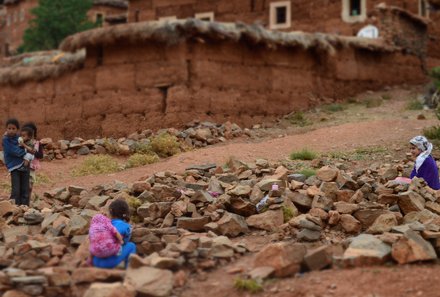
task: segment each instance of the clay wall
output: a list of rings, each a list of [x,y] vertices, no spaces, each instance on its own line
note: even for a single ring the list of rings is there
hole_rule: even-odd
[[[4,55],[7,54],[5,49],[8,48],[9,54],[14,54],[19,46],[23,43],[23,39],[24,33],[28,26],[32,18],[30,10],[38,5],[38,0],[27,0],[25,1],[21,1],[15,4],[8,4],[6,7],[5,21],[5,25],[3,28],[3,33],[5,37],[4,43],[1,44],[2,48],[2,52]]]
[[[268,28],[269,24],[269,18],[270,4],[282,1],[283,0],[236,0],[232,1],[228,0],[175,0],[171,1],[157,0],[131,0],[129,8],[129,22],[155,20],[165,17],[175,16],[179,19],[195,17],[196,13],[214,12],[215,21],[226,22],[236,22],[238,21],[250,24],[254,23],[258,23]],[[343,0],[290,0],[291,4],[291,27],[286,31],[295,31],[300,30],[310,32],[324,32],[333,34],[350,35],[355,35],[359,29],[365,25],[365,21],[349,23],[344,21],[341,16],[343,8]],[[366,0],[366,14],[374,10],[375,6],[381,3],[397,6],[408,10],[415,14],[419,13],[418,0]]]
[[[60,77],[39,82],[29,82],[19,86],[2,86],[0,92],[0,118],[4,120],[11,115],[23,121],[32,120],[39,125],[42,135],[57,138],[112,136],[123,136],[138,129],[180,126],[195,119],[223,122],[230,120],[246,126],[283,115],[295,110],[304,109],[319,103],[319,98],[345,98],[366,90],[375,90],[387,86],[402,84],[418,84],[425,81],[425,76],[421,70],[420,60],[414,56],[397,53],[386,53],[348,48],[338,50],[334,55],[296,48],[271,50],[264,47],[250,47],[243,43],[222,42],[196,43],[188,41],[175,46],[166,47],[158,43],[128,45],[123,42],[101,49],[87,47],[87,59],[83,69]]]
[[[88,15],[88,17],[91,21],[96,22],[97,20],[97,16],[98,14],[102,15],[103,19],[102,18],[103,23],[101,24],[105,27],[111,25],[106,22],[105,23],[105,18],[111,16],[117,16],[128,13],[126,8],[123,8],[106,5],[99,5],[95,4],[89,11],[87,15]]]

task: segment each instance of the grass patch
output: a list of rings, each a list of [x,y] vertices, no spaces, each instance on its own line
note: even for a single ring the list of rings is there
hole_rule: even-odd
[[[127,163],[127,168],[131,168],[143,166],[148,164],[152,164],[157,162],[161,159],[155,154],[135,153],[128,158]]]
[[[305,168],[298,172],[298,173],[303,175],[307,177],[308,178],[312,176],[315,176],[316,174],[316,170],[308,168]]]
[[[261,284],[255,280],[251,279],[246,279],[238,278],[234,280],[234,288],[235,288],[240,291],[245,291],[249,292],[253,294],[263,291],[263,288]]]
[[[381,98],[369,98],[365,100],[365,106],[368,108],[373,108],[378,107],[382,105],[383,101]]]
[[[322,108],[324,111],[333,113],[342,111],[346,109],[346,107],[344,105],[336,103],[331,104],[325,105]]]
[[[423,103],[416,99],[413,99],[407,103],[406,108],[408,110],[423,110]]]
[[[433,127],[425,128],[423,131],[423,135],[427,137],[428,139],[435,140],[440,140],[440,126],[431,126]]]
[[[389,94],[383,94],[381,97],[382,99],[387,101],[392,99],[392,96]]]
[[[180,152],[180,144],[175,136],[171,135],[167,133],[164,133],[159,135],[151,138],[151,150],[161,157],[167,157],[172,156]]]
[[[37,173],[36,176],[35,185],[41,185],[48,184],[52,183],[52,180],[46,175],[42,173]]]
[[[85,159],[82,164],[73,169],[72,174],[74,176],[84,176],[98,174],[104,174],[113,173],[119,171],[120,167],[118,163],[115,159],[108,155],[98,155],[94,156],[90,156]]]
[[[296,125],[302,127],[306,126],[311,124],[307,118],[305,116],[303,112],[296,112],[288,116],[288,118],[289,122],[293,125]]]
[[[284,205],[282,207],[284,223],[286,223],[290,221],[295,215],[295,213],[293,209],[288,207]]]
[[[290,155],[290,159],[293,160],[312,160],[316,159],[318,155],[316,152],[307,149],[303,149],[300,151],[292,152]]]
[[[369,155],[373,154],[386,153],[388,150],[384,147],[377,146],[373,146],[371,147],[364,147],[356,148],[354,152],[356,154]]]
[[[133,223],[139,223],[143,222],[143,218],[140,217],[137,213],[137,209],[142,205],[142,201],[140,199],[130,196],[126,198],[125,199],[130,208],[130,221]]]
[[[0,184],[0,189],[5,192],[11,192],[11,182],[9,181],[1,181]]]

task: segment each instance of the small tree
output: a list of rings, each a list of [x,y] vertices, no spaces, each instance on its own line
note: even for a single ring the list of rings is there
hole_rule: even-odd
[[[92,0],[39,0],[39,6],[31,10],[31,14],[35,17],[30,22],[29,27],[24,34],[23,43],[20,49],[21,52],[35,51],[56,49],[64,38],[75,33],[93,28],[96,25],[87,19],[87,13],[92,7]]]

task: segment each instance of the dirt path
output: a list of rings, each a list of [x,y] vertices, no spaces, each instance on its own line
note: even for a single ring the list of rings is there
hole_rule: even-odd
[[[243,141],[205,148],[180,154],[158,163],[112,174],[71,178],[69,173],[72,168],[81,162],[81,158],[68,160],[64,160],[44,163],[43,173],[50,177],[55,183],[37,187],[36,191],[40,194],[47,189],[64,186],[71,184],[87,187],[99,184],[104,184],[116,180],[127,182],[132,182],[159,171],[168,171],[181,172],[190,165],[211,163],[224,164],[232,156],[245,161],[252,161],[259,157],[271,160],[278,160],[286,158],[292,151],[307,148],[320,152],[352,150],[357,147],[378,145],[383,146],[390,146],[396,143],[404,143],[413,136],[420,133],[423,128],[436,124],[437,120],[427,120],[423,121],[412,119],[398,119],[396,120],[383,120],[355,123],[351,123],[330,127],[322,128],[302,134],[288,136],[259,142],[251,141]]]

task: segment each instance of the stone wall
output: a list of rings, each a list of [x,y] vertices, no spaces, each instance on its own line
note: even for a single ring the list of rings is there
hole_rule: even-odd
[[[418,84],[426,81],[420,61],[417,57],[396,52],[387,52],[348,48],[339,48],[333,55],[316,51],[297,48],[287,48],[269,49],[265,46],[250,46],[245,43],[228,41],[199,43],[189,40],[174,46],[165,46],[159,43],[132,44],[121,42],[112,46],[87,48],[87,58],[83,69],[41,82],[30,82],[17,86],[2,86],[0,90],[0,118],[4,120],[12,115],[22,121],[33,120],[39,125],[42,135],[57,138],[112,136],[122,136],[135,131],[147,128],[154,129],[182,125],[195,119],[221,122],[230,120],[242,125],[248,125],[284,115],[294,110],[305,109],[319,103],[320,98],[342,99],[367,90],[375,90],[387,86],[402,84]]]

